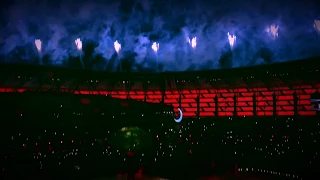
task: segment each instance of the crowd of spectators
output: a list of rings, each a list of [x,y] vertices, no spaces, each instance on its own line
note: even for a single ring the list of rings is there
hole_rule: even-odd
[[[185,119],[180,123],[175,123],[172,118],[163,117],[163,121],[154,121],[150,118],[142,124],[133,123],[137,117],[123,116],[112,117],[100,112],[89,111],[83,106],[76,106],[70,109],[65,108],[63,98],[53,98],[61,104],[55,108],[42,103],[43,108],[35,109],[30,108],[22,109],[16,105],[4,107],[2,111],[0,162],[1,174],[5,176],[12,174],[50,174],[54,176],[68,175],[89,176],[101,174],[111,174],[117,172],[127,172],[128,168],[136,170],[143,168],[144,173],[159,174],[163,176],[173,176],[177,174],[188,176],[196,176],[205,174],[248,171],[256,173],[268,173],[273,175],[300,179],[307,176],[314,176],[320,166],[320,148],[319,144],[320,138],[320,122],[318,117],[235,117],[213,118],[195,118]],[[114,143],[116,136],[126,124],[118,123],[125,119],[133,120],[130,126],[136,126],[150,137],[151,142],[146,141],[137,135],[133,137],[138,144],[144,144],[143,148],[134,150],[128,149],[124,143]],[[37,101],[30,101],[26,103],[31,105]]]

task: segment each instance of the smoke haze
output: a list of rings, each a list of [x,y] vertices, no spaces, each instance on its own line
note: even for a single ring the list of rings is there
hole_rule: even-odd
[[[315,21],[320,15],[320,4],[309,0],[217,0],[213,1],[187,0],[169,0],[165,1],[143,0],[71,1],[18,0],[7,3],[3,3],[0,21],[0,53],[2,63],[19,63],[48,65],[81,68],[79,55],[81,55],[86,69],[110,71],[118,71],[120,59],[124,71],[156,71],[156,61],[158,61],[160,71],[178,71],[229,68],[272,63],[311,57],[320,55],[320,32],[314,26]],[[265,30],[273,24],[279,26],[278,37],[274,38]],[[83,41],[83,50],[81,54],[77,50],[74,42],[78,37]],[[234,47],[230,48],[227,33],[229,32],[237,37]],[[42,39],[42,51],[39,55],[34,43],[35,39]],[[197,46],[194,50],[187,41],[193,37],[197,37]],[[117,40],[121,45],[120,54],[116,54],[113,43]],[[150,48],[153,42],[158,42],[160,47],[157,54]]]

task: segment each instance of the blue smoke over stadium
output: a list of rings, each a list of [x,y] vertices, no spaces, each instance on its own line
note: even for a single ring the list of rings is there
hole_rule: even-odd
[[[81,68],[80,55],[76,48],[74,41],[79,37],[83,42],[83,50],[81,54],[85,69],[112,71],[118,71],[119,58],[124,71],[156,71],[156,61],[158,61],[160,71],[177,71],[215,69],[248,66],[293,60],[320,55],[320,23],[318,30],[315,21],[320,14],[320,5],[315,2],[304,0],[291,1],[287,0],[225,0],[207,1],[187,0],[183,1],[129,0],[87,1],[57,1],[17,0],[2,6],[0,37],[0,54],[2,63],[19,63],[47,65]],[[38,55],[34,42],[36,38],[42,41],[42,56]],[[230,47],[227,35],[228,31],[237,37],[234,47]],[[279,26],[277,38],[266,30],[272,25]],[[187,41],[193,37],[197,37],[197,45],[194,50]],[[121,45],[121,50],[119,54],[115,53],[114,43],[117,39]],[[155,42],[159,42],[159,50],[157,54],[152,50],[151,45]]]

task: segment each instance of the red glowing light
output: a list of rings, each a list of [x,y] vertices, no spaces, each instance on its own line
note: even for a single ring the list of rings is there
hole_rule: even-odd
[[[83,98],[80,100],[82,104],[86,104],[86,105],[91,103],[91,101],[90,100],[86,98]]]
[[[134,152],[129,152],[131,151],[127,152],[127,154],[130,158],[131,157],[134,155]]]
[[[180,106],[184,113],[184,117],[197,117],[199,109],[199,116],[204,117],[225,116],[223,117],[233,116],[235,109],[237,116],[273,116],[275,112],[277,116],[290,116],[295,115],[294,104],[294,92],[296,92],[298,96],[298,107],[297,115],[304,116],[309,116],[316,115],[316,112],[311,110],[310,95],[318,90],[309,85],[305,85],[305,86],[296,87],[303,90],[296,91],[287,87],[277,87],[277,89],[272,91],[267,88],[256,88],[252,89],[248,88],[240,88],[234,89],[232,93],[228,89],[208,90],[204,89],[199,91],[197,90],[184,90],[180,91],[172,90],[166,90],[163,98],[162,92],[158,90],[144,92],[139,90],[126,92],[124,91],[108,91],[104,90],[100,91],[87,91],[85,90],[75,91],[74,94],[82,94],[103,95],[107,94],[114,98],[126,99],[128,98],[140,101],[146,99],[146,102],[160,102],[163,100],[165,104],[169,104],[176,108]],[[22,88],[18,89],[10,88],[0,88],[0,92],[24,92],[28,89]],[[273,94],[276,93],[276,98],[277,102],[275,111],[273,105]],[[79,102],[83,104],[91,104],[90,100],[84,98]],[[129,106],[130,105],[126,102],[122,104],[123,107]],[[198,107],[197,98],[199,95],[199,108]],[[233,108],[236,103],[236,109]],[[235,93],[236,92],[236,98],[234,98]],[[254,93],[257,96],[253,97]],[[254,102],[256,103],[254,107]]]

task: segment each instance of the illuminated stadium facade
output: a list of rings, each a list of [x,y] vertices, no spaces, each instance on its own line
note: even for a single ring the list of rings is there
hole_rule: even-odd
[[[179,107],[183,112],[184,117],[194,118],[201,117],[246,116],[311,116],[316,115],[316,111],[312,110],[310,99],[312,94],[320,90],[320,83],[319,72],[315,65],[319,59],[314,57],[314,59],[264,66],[236,69],[214,71],[198,72],[186,72],[154,74],[125,73],[111,74],[103,72],[87,72],[83,70],[78,70],[62,69],[50,67],[42,67],[10,66],[12,65],[3,66],[2,72],[1,92],[23,92],[28,89],[39,90],[58,90],[62,92],[72,92],[76,94],[109,95],[114,98],[127,99],[158,103],[162,102],[175,107],[175,112]]]

